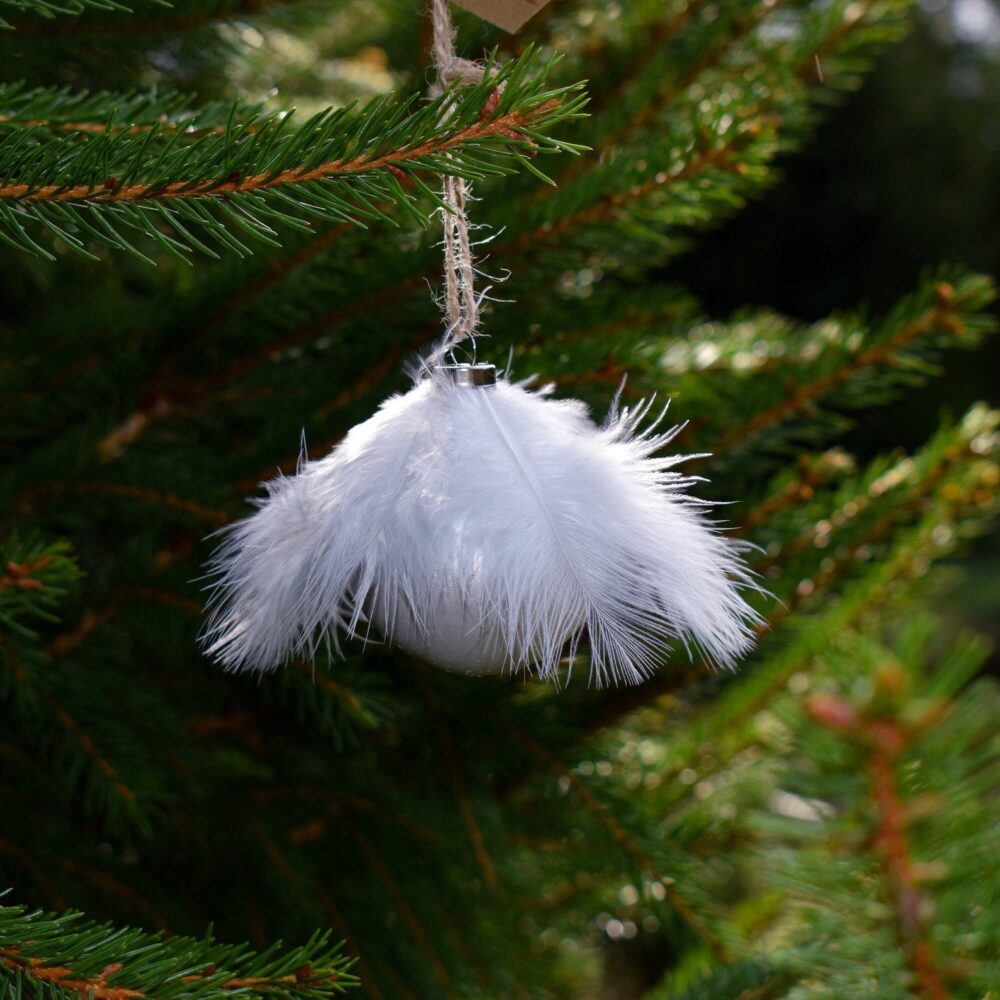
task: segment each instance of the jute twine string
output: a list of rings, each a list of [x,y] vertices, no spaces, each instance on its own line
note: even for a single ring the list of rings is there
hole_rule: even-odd
[[[475,289],[475,273],[466,202],[471,195],[471,185],[460,177],[444,175],[442,199],[448,211],[442,211],[445,285],[444,306],[446,329],[444,340],[434,353],[440,359],[456,345],[467,339],[475,346],[475,334],[478,327],[481,296],[477,296]],[[454,49],[455,35],[447,0],[430,0],[433,32],[433,58],[437,76],[436,92],[442,92],[457,82],[475,85],[482,81],[486,69],[480,63],[457,56]]]

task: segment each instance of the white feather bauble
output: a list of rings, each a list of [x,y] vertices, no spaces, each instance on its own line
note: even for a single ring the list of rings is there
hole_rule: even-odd
[[[476,674],[528,668],[548,677],[587,634],[594,681],[639,682],[661,661],[671,639],[696,647],[712,662],[729,666],[750,647],[757,618],[740,593],[755,586],[735,543],[717,531],[701,503],[685,493],[693,481],[672,470],[683,458],[658,455],[676,432],[638,431],[648,407],[613,412],[603,426],[594,425],[580,401],[557,401],[501,378],[492,386],[461,385],[447,369],[424,369],[410,392],[389,398],[372,418],[354,428],[331,454],[267,485],[268,495],[255,514],[232,528],[212,563],[217,580],[205,641],[207,651],[231,669],[270,669],[295,656],[312,656],[324,640],[336,649],[340,635],[388,639],[447,669]]]
[[[481,603],[476,592],[481,585],[481,579],[475,575],[470,581],[443,580],[434,597],[433,605],[418,615],[404,602],[397,602],[394,616],[390,618],[378,605],[371,609],[371,622],[381,635],[391,636],[393,643],[449,671],[470,674],[499,674],[508,663],[520,659],[507,654],[498,621],[483,621],[479,610]]]

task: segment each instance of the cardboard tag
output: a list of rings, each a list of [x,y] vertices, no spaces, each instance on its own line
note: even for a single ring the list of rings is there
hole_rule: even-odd
[[[458,5],[510,33],[516,32],[526,21],[545,6],[548,0],[456,0]]]

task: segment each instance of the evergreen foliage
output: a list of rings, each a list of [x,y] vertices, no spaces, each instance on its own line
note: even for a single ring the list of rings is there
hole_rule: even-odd
[[[257,956],[244,947],[220,946],[207,939],[198,940],[114,929],[80,920],[80,914],[71,912],[54,917],[15,906],[0,906],[0,962],[8,975],[3,984],[3,997],[83,995],[96,1000],[116,1000],[153,995],[165,1000],[279,994],[304,1000],[339,995],[356,980],[347,970],[350,962],[328,945],[329,932],[320,933],[302,947],[282,951],[279,944]]]
[[[424,221],[402,184],[428,191],[419,174],[448,172],[474,180],[502,172],[504,159],[529,164],[524,155],[570,147],[538,132],[573,113],[580,103],[569,90],[545,91],[529,54],[456,97],[446,94],[417,108],[414,102],[379,98],[357,112],[352,106],[322,110],[295,130],[289,126],[293,113],[242,107],[188,109],[173,95],[68,94],[64,90],[5,88],[0,94],[1,122],[8,135],[0,149],[0,222],[7,224],[2,237],[18,249],[46,253],[24,224],[39,223],[70,248],[86,253],[89,238],[152,260],[125,237],[127,232],[148,236],[167,252],[182,256],[193,247],[213,253],[189,228],[203,229],[223,246],[241,252],[248,250],[235,234],[243,231],[275,243],[272,222],[308,227],[301,217],[358,223],[369,219],[392,223],[391,209],[408,209],[417,223]],[[481,155],[499,143],[501,156],[492,164]]]
[[[328,996],[350,986],[370,998],[619,996],[665,998],[982,997],[1000,981],[1000,884],[997,879],[998,688],[981,674],[982,646],[925,610],[945,580],[931,567],[958,554],[998,513],[1000,416],[982,405],[944,423],[924,448],[858,460],[838,440],[889,398],[924,386],[957,349],[974,350],[991,328],[992,282],[954,266],[928,270],[911,295],[881,318],[856,309],[807,326],[756,305],[724,318],[669,281],[671,260],[777,179],[776,158],[802,143],[819,117],[906,28],[905,0],[554,1],[514,39],[462,17],[460,51],[495,53],[497,77],[427,101],[428,39],[419,7],[389,0],[145,2],[121,6],[11,1],[0,66],[0,459],[0,884],[13,888],[0,910],[0,996]],[[713,454],[688,464],[743,538],[764,584],[760,646],[736,674],[719,676],[678,651],[657,677],[637,688],[591,691],[578,667],[563,685],[446,675],[388,647],[348,648],[344,662],[301,663],[264,679],[223,674],[196,653],[208,533],[243,515],[259,481],[296,466],[303,427],[310,455],[321,455],[404,381],[402,363],[440,334],[436,175],[446,170],[474,179],[485,271],[509,276],[487,304],[481,352],[604,410],[627,373],[626,397],[670,396],[686,452]],[[656,958],[643,982],[613,971],[640,967],[639,954]]]

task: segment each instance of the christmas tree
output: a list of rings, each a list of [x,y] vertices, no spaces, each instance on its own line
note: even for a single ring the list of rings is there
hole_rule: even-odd
[[[906,0],[633,0],[625,5],[556,0],[512,36],[457,10],[458,50],[486,71],[431,98],[431,30],[423,6],[379,0],[1,0],[0,195],[3,454],[0,598],[0,960],[2,997],[183,998],[255,996],[703,998],[990,997],[1000,983],[999,688],[983,670],[986,646],[931,612],[945,579],[934,568],[988,527],[999,506],[1000,416],[982,404],[946,420],[921,449],[855,459],[843,437],[889,399],[921,389],[958,349],[974,349],[990,328],[991,280],[953,267],[931,271],[885,316],[858,309],[806,324],[757,306],[722,316],[671,279],[670,267],[707,230],[778,181],[776,157],[801,145],[824,113],[908,27]],[[589,686],[585,642],[557,683],[520,676],[456,677],[390,645],[353,643],[265,675],[226,673],[198,652],[211,533],[245,515],[261,481],[296,469],[303,431],[310,456],[320,457],[407,380],[403,363],[440,337],[440,176],[469,179],[480,269],[500,277],[483,309],[481,352],[605,413],[626,374],[623,402],[669,397],[701,499],[739,502],[719,508],[762,584],[756,649],[735,672],[720,672],[680,645],[643,685]]]

